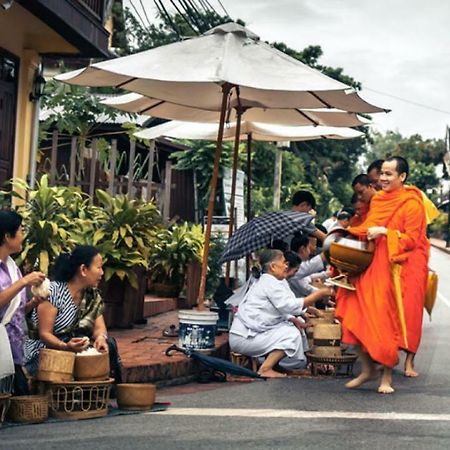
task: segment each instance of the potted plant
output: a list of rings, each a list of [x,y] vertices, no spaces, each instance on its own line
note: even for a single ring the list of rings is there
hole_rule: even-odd
[[[92,206],[92,218],[93,226],[80,233],[86,241],[90,242],[98,248],[104,259],[104,281],[105,317],[109,326],[129,327],[137,319],[141,320],[146,283],[145,275],[148,268],[149,250],[152,246],[153,242],[162,226],[162,218],[154,203],[128,199],[126,195],[111,196],[103,190],[97,189],[96,194],[98,206]]]
[[[190,226],[187,222],[180,225],[176,224],[167,229],[160,229],[157,233],[150,251],[149,267],[154,291],[159,295],[171,297],[178,297],[180,291],[183,286],[188,265],[190,261],[201,261],[204,247],[204,235],[200,225],[194,225]]]
[[[88,197],[75,187],[49,186],[47,175],[43,175],[35,190],[24,181],[19,179],[14,179],[11,183],[13,188],[11,195],[19,199],[18,212],[22,215],[26,238],[24,248],[17,261],[19,265],[23,265],[26,270],[39,270],[47,274],[49,267],[55,258],[62,252],[72,249],[76,242],[75,235],[80,226],[81,217],[89,207],[88,202]]]

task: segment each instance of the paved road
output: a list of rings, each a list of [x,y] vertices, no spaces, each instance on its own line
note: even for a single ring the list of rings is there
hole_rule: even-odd
[[[431,265],[440,275],[439,297],[431,322],[425,317],[423,341],[416,364],[421,376],[417,379],[405,379],[398,370],[395,374],[396,393],[391,396],[381,396],[375,392],[375,385],[369,385],[363,389],[352,391],[345,390],[343,379],[290,379],[248,383],[228,383],[217,389],[186,395],[166,395],[158,400],[170,400],[174,405],[166,412],[112,417],[96,420],[44,424],[3,429],[0,433],[0,448],[6,450],[33,449],[134,449],[295,449],[299,448],[356,449],[398,449],[450,449],[450,354],[449,350],[450,328],[450,256],[433,249]]]

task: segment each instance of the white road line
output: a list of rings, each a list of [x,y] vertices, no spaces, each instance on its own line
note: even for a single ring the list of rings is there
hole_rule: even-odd
[[[346,419],[369,420],[386,420],[390,421],[394,420],[403,421],[437,421],[450,422],[450,414],[426,414],[404,413],[383,413],[361,412],[333,411],[313,411],[291,410],[259,409],[239,409],[217,408],[169,408],[168,410],[156,413],[159,415],[182,416],[200,416],[223,417],[265,418],[310,419]],[[146,413],[150,415],[155,413]]]
[[[439,292],[438,291],[437,296],[438,298],[443,301],[446,305],[446,306],[450,308],[450,300],[445,297],[444,295]]]

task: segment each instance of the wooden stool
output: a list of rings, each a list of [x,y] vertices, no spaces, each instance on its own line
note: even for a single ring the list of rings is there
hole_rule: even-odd
[[[248,356],[244,355],[234,352],[230,352],[231,360],[231,362],[240,366],[254,371],[257,372],[260,364],[259,363],[258,358]]]

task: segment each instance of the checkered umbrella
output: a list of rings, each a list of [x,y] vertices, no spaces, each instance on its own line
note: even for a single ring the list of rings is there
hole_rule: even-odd
[[[239,259],[261,248],[266,247],[275,239],[282,239],[297,232],[302,231],[309,233],[313,232],[315,228],[311,223],[314,217],[309,214],[292,211],[277,211],[268,213],[264,215],[253,219],[242,226],[236,231],[227,243],[221,258],[221,262],[225,262]]]

